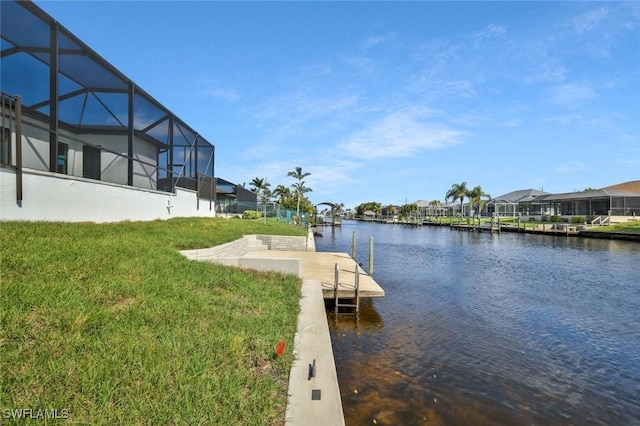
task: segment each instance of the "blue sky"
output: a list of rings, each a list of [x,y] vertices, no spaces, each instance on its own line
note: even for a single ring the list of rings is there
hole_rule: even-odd
[[[330,201],[352,207],[367,201],[398,204],[420,200],[442,200],[452,184],[466,181],[469,188],[478,185],[494,197],[518,189],[534,188],[556,193],[602,187],[640,178],[640,4],[633,2],[295,2],[35,1],[44,10],[216,146],[215,175],[240,184],[261,176],[274,186],[294,183],[286,174],[298,166],[311,173],[305,184],[314,190],[307,195],[315,203]]]

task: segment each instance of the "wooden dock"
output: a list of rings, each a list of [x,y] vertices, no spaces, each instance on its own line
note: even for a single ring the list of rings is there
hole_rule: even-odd
[[[450,227],[453,230],[465,231],[476,232],[500,232],[500,227],[495,225],[492,227],[490,226],[458,224],[451,224]]]
[[[302,279],[307,280],[318,280],[322,286],[324,299],[334,299],[334,291],[335,263],[339,265],[339,279],[338,298],[355,298],[355,292],[354,288],[356,261],[345,253],[336,253],[289,251],[264,250],[266,251],[251,252],[244,255],[245,258],[278,259],[296,258],[301,260],[302,266]],[[359,279],[359,298],[371,298],[384,297],[385,292],[374,280],[360,268]]]
[[[522,233],[541,234],[573,236],[577,236],[581,233],[577,226],[569,224],[559,224],[555,227],[552,226],[555,224],[541,224],[534,228],[522,226],[515,224],[486,225],[481,225],[451,224],[450,227],[453,230],[476,232],[511,232]]]

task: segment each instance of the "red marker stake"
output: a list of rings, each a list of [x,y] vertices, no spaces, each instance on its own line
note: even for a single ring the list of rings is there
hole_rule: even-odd
[[[277,356],[281,356],[283,355],[285,346],[285,342],[283,341],[279,341],[277,348],[276,353]]]

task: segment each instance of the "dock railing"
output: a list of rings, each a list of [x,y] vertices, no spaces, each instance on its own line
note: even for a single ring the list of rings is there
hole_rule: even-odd
[[[602,216],[599,216],[590,222],[593,227],[595,225],[602,226],[610,224],[610,220],[611,218],[610,216],[606,216],[603,220]]]

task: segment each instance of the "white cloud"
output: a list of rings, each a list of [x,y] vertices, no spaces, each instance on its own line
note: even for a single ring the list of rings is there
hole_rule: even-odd
[[[323,96],[319,94],[313,94],[306,90],[304,91],[297,91],[271,99],[257,106],[256,111],[256,118],[270,122],[274,121],[290,121],[295,118],[300,119],[308,119],[326,116],[355,107],[358,102],[358,97],[355,95],[341,93],[333,95],[328,93]]]
[[[377,63],[372,57],[366,55],[360,54],[356,54],[344,57],[344,61],[356,74],[360,74],[364,75],[373,73],[376,71]]]
[[[423,151],[441,148],[461,143],[465,133],[445,126],[439,123],[429,122],[425,120],[430,115],[429,111],[414,109],[408,109],[392,113],[373,123],[368,127],[352,134],[347,137],[343,145],[348,154],[367,159],[386,157],[408,157]]]
[[[550,97],[552,102],[559,105],[574,105],[593,98],[596,96],[594,91],[590,86],[583,84],[568,83],[553,87],[551,90]]]
[[[577,161],[573,161],[571,162],[562,164],[556,167],[555,172],[561,174],[565,174],[565,175],[584,171],[588,169],[585,164],[581,162]]]
[[[505,35],[507,31],[505,27],[498,25],[494,24],[490,24],[484,28],[473,33],[472,33],[471,37],[474,41],[479,42],[489,38],[498,37]]]
[[[608,18],[609,14],[609,9],[606,7],[601,7],[601,8],[592,10],[585,13],[575,18],[570,24],[576,33],[581,34],[588,31],[592,30],[598,27],[600,23]]]
[[[342,118],[358,110],[359,99],[357,95],[346,93],[337,93],[315,94],[318,90],[305,90],[285,94],[268,100],[254,108],[254,124],[263,129],[265,135],[269,141],[282,141],[295,137],[299,139],[302,134],[307,140],[313,135],[325,133],[341,126]]]
[[[640,166],[640,159],[636,158],[620,158],[622,159],[618,159],[617,162],[618,163],[625,165],[636,166]]]
[[[382,35],[380,36],[370,36],[364,41],[363,46],[366,48],[371,48],[383,43],[393,37],[392,35]]]
[[[240,96],[236,90],[232,88],[220,88],[216,89],[212,89],[209,93],[211,97],[226,100],[231,102],[235,102],[239,100]]]
[[[519,127],[522,123],[523,120],[519,118],[513,118],[515,119],[508,120],[503,122],[503,125],[506,127]]]
[[[236,102],[242,99],[237,89],[232,86],[229,86],[222,82],[222,78],[212,77],[204,77],[194,82],[197,97],[201,99],[220,99],[231,102]]]
[[[316,78],[329,75],[333,72],[332,67],[329,63],[316,63],[300,67],[298,71],[301,76],[302,74],[306,78]]]

